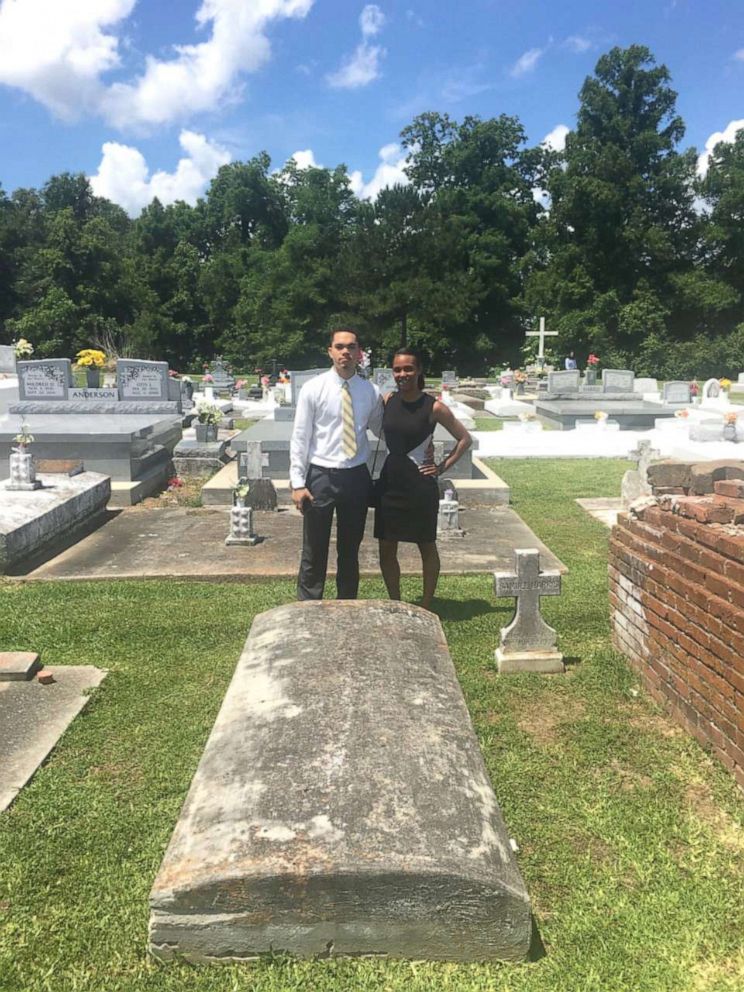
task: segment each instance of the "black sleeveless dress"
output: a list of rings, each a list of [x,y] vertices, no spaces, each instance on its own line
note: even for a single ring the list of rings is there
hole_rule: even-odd
[[[389,453],[383,466],[380,478],[380,500],[375,512],[375,537],[379,539],[415,543],[433,543],[436,539],[439,492],[436,476],[425,476],[420,473],[417,464],[407,455],[429,440],[434,430],[433,410],[435,399],[426,393],[411,403],[405,402],[399,393],[392,393],[385,406],[383,424],[385,439]]]

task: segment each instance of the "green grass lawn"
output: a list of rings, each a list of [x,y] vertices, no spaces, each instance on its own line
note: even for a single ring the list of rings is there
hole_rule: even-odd
[[[561,597],[543,600],[546,619],[557,627],[570,670],[563,676],[496,676],[492,662],[499,629],[511,615],[510,603],[493,599],[489,575],[442,579],[438,609],[509,832],[519,842],[519,859],[547,954],[525,965],[462,965],[356,960],[295,961],[282,956],[236,967],[161,966],[146,957],[148,892],[254,614],[293,597],[293,583],[112,582],[1,584],[0,619],[4,649],[41,649],[47,664],[97,664],[111,672],[32,783],[0,820],[0,989],[27,992],[151,992],[254,990],[258,992],[376,990],[380,992],[662,992],[740,992],[744,985],[744,801],[722,769],[651,705],[610,643],[606,588],[607,531],[577,507],[574,497],[618,494],[625,463],[614,461],[501,461],[492,464],[512,488],[514,506],[570,569]],[[362,596],[382,596],[380,581],[366,581]],[[419,596],[419,583],[407,580],[403,595]]]

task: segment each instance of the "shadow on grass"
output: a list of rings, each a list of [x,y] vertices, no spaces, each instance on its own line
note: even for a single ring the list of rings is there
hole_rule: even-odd
[[[484,615],[510,612],[508,608],[498,607],[483,599],[457,600],[449,600],[434,598],[434,612],[444,621],[465,621]]]

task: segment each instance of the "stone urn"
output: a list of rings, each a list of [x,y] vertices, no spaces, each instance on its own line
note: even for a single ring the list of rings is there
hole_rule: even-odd
[[[592,386],[596,385],[597,379],[597,369],[587,367],[585,371],[585,385]]]
[[[515,391],[516,395],[525,395],[525,382],[517,382]]]
[[[723,428],[723,436],[724,440],[735,442],[737,441],[737,426],[735,422],[725,422]]]
[[[194,387],[193,382],[189,381],[181,380],[180,385],[182,396],[189,401],[193,399]]]
[[[218,425],[214,424],[205,424],[197,422],[195,426],[196,441],[200,443],[216,442],[218,439]]]
[[[100,388],[101,380],[101,369],[94,366],[90,366],[86,368],[86,379],[88,388]]]

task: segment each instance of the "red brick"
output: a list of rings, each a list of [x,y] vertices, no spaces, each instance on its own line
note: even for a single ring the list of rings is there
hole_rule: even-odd
[[[731,523],[734,516],[733,510],[727,505],[714,503],[712,499],[690,496],[677,499],[675,507],[680,516],[704,523]]]
[[[744,479],[730,479],[726,480],[721,480],[714,482],[714,492],[721,495],[738,499],[744,499]]]
[[[713,500],[716,505],[725,506],[731,514],[730,521],[735,524],[741,524],[744,520],[744,500],[732,498],[725,495],[717,494],[713,496]]]
[[[49,670],[43,669],[37,673],[36,677],[38,682],[43,685],[48,685],[54,683],[55,681],[53,673]]]

